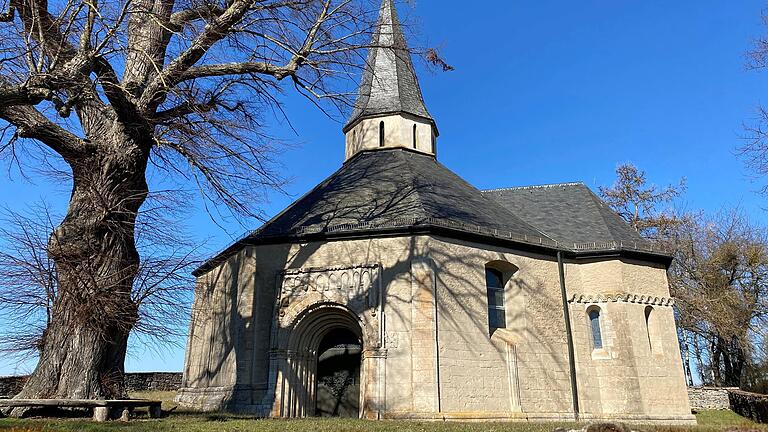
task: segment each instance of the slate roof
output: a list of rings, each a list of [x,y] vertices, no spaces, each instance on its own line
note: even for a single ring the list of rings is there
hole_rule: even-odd
[[[392,0],[384,0],[381,7],[377,29],[373,37],[357,98],[350,118],[344,128],[345,132],[363,118],[396,113],[406,113],[434,122],[426,107],[405,38]]]
[[[576,183],[480,191],[438,162],[434,157],[404,148],[386,148],[361,152],[344,163],[340,169],[260,228],[229,247],[194,272],[199,276],[247,244],[269,244],[339,237],[365,237],[389,233],[426,232],[471,239],[483,243],[511,243],[520,248],[531,248],[553,255],[560,250],[572,255],[584,255],[625,253],[667,263],[671,259],[662,251],[656,251],[582,183]]]
[[[388,228],[435,224],[476,230],[476,226],[501,232],[511,237],[555,244],[552,240],[496,202],[490,199],[437,161],[434,157],[406,149],[383,149],[360,153],[348,161],[335,173],[249,237],[252,238],[299,236],[323,232],[347,231],[367,231],[379,228]]]
[[[638,249],[651,248],[650,244],[644,240],[617,214],[613,211],[583,183],[567,183],[561,184],[500,189],[483,191],[483,195],[494,200],[562,245],[576,249],[590,247],[599,249],[601,244],[615,244]]]

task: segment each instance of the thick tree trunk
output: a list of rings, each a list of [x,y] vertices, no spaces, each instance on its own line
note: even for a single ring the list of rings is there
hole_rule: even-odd
[[[744,352],[741,346],[740,339],[732,337],[730,341],[722,341],[725,347],[724,352],[724,360],[725,376],[724,378],[726,385],[736,387],[741,387],[742,376],[745,362],[746,362]]]
[[[124,397],[123,373],[128,336],[138,317],[137,308],[131,297],[131,290],[139,265],[139,257],[135,245],[134,232],[136,215],[148,192],[145,176],[149,148],[131,144],[129,139],[122,138],[101,147],[106,150],[82,158],[71,164],[73,173],[73,189],[66,217],[51,235],[47,251],[56,264],[59,291],[52,310],[51,320],[43,339],[39,363],[17,398],[79,398],[84,399]]]

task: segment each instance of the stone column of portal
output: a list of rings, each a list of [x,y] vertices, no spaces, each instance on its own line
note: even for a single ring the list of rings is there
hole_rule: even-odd
[[[317,351],[310,351],[306,359],[306,367],[308,372],[307,385],[307,400],[306,415],[310,417],[315,416],[317,384]]]
[[[414,261],[411,268],[412,276],[412,304],[411,309],[412,331],[411,345],[412,367],[413,411],[418,412],[440,412],[438,374],[437,341],[436,315],[435,276],[429,261]]]
[[[362,417],[368,419],[381,419],[386,409],[386,396],[385,389],[386,365],[387,349],[373,349],[362,351],[361,368],[361,380],[360,387],[361,395]]]
[[[272,388],[274,397],[272,401],[272,407],[269,416],[273,418],[282,417],[287,417],[288,415],[286,411],[288,395],[289,393],[287,380],[289,371],[288,352],[285,350],[273,350],[270,354],[270,376],[274,377],[274,387]]]
[[[316,358],[314,353],[311,351],[302,354],[300,360],[300,377],[301,383],[298,387],[299,409],[297,413],[297,417],[307,417],[313,415],[313,410],[310,408],[314,405],[314,401],[312,397],[312,392],[314,377],[311,368],[311,362]]]

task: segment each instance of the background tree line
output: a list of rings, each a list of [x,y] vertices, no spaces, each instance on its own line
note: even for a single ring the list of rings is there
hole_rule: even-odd
[[[671,294],[676,299],[675,312],[678,324],[678,335],[688,384],[732,386],[763,393],[768,391],[768,257],[768,233],[765,228],[753,222],[737,208],[725,208],[714,215],[675,209],[671,206],[685,191],[685,182],[660,188],[648,183],[645,172],[628,163],[617,167],[617,181],[610,187],[600,187],[603,200],[623,217],[641,236],[665,248],[675,257],[668,272]]]

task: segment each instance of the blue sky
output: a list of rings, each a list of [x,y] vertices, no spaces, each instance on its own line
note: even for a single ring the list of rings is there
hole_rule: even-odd
[[[615,166],[630,161],[647,171],[649,180],[658,184],[676,183],[682,176],[687,178],[686,208],[714,212],[724,206],[740,205],[752,218],[765,222],[766,198],[755,193],[762,183],[753,181],[736,152],[743,134],[742,123],[754,117],[757,105],[768,102],[768,72],[747,71],[745,55],[753,40],[767,30],[761,25],[761,12],[768,4],[762,0],[657,0],[635,1],[493,0],[474,8],[438,0],[417,0],[414,7],[401,3],[399,10],[411,29],[412,45],[435,46],[456,70],[448,73],[429,71],[417,64],[426,102],[440,129],[439,160],[480,189],[581,180],[592,188],[613,183]],[[280,157],[287,177],[293,177],[286,196],[275,192],[263,209],[272,216],[341,166],[344,148],[340,119],[330,120],[303,99],[286,94],[286,109],[297,134],[276,120],[271,132],[296,144]],[[44,197],[62,212],[66,206],[68,187],[33,178],[33,183],[6,175],[5,165],[0,176],[0,207],[19,209]],[[223,221],[223,229],[215,225],[199,208],[186,222],[208,251],[221,249],[247,229],[234,221]],[[128,370],[182,370],[183,350],[174,348],[163,354],[134,348],[126,366]],[[0,358],[0,375],[30,371],[32,363],[20,364]],[[255,228],[260,224],[253,220],[247,228]]]

